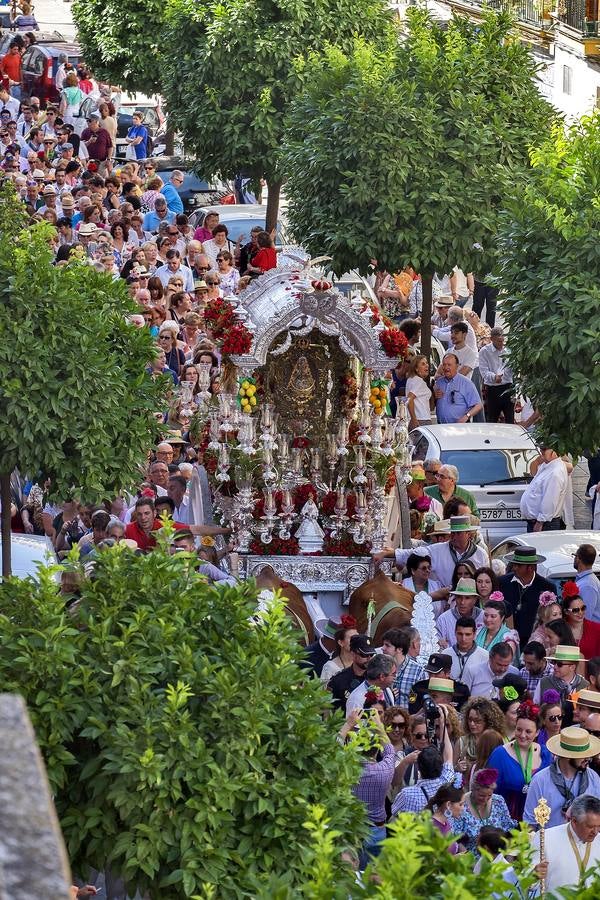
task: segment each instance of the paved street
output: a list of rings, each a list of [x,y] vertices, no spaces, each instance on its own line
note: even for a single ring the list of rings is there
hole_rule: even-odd
[[[35,5],[35,15],[41,30],[45,31],[56,30],[63,34],[67,39],[71,39],[75,37],[75,28],[73,21],[71,10],[71,4],[62,0],[36,0]]]

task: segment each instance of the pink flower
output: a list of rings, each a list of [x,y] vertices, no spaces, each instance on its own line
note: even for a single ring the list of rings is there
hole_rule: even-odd
[[[488,599],[491,601],[496,602],[500,602],[504,601],[504,596],[502,592],[500,591],[493,591],[490,595]]]
[[[545,607],[553,604],[557,602],[557,597],[555,593],[551,591],[545,591],[540,594],[539,599],[539,604]]]

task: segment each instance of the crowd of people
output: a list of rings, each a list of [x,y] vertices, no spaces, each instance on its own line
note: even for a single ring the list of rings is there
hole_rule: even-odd
[[[475,866],[482,849],[501,859],[511,831],[522,821],[528,824],[539,860],[535,807],[543,796],[552,809],[548,828],[560,831],[564,847],[535,870],[550,889],[585,881],[600,856],[600,581],[592,571],[597,551],[589,544],[580,545],[575,555],[576,579],[565,582],[560,592],[536,571],[543,558],[531,547],[519,547],[492,567],[473,523],[468,492],[454,485],[461,514],[450,516],[448,533],[437,536],[436,542],[393,552],[404,586],[431,595],[439,650],[421,660],[421,644],[432,639],[411,626],[387,630],[376,647],[369,636],[357,632],[355,620],[329,621],[318,641],[310,646],[307,664],[329,689],[333,708],[341,709],[346,717],[338,736],[341,742],[353,740],[356,733],[369,735],[363,770],[354,794],[364,803],[371,830],[361,853],[360,868],[378,853],[388,827],[400,813],[431,813],[433,826],[453,839],[448,852],[472,854]],[[443,467],[438,469],[438,485],[443,482]],[[582,868],[577,864],[578,854],[587,861]],[[506,897],[520,896],[508,887]]]

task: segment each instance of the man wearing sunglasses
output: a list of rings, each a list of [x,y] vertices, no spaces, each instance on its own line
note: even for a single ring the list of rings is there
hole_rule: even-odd
[[[438,423],[462,423],[471,422],[476,414],[482,410],[482,403],[476,388],[470,379],[459,373],[460,362],[455,353],[449,352],[444,357],[441,364],[441,376],[435,379],[436,414]]]
[[[585,794],[600,799],[600,776],[589,767],[591,760],[600,753],[600,739],[583,728],[572,726],[564,729],[546,742],[548,749],[555,757],[554,762],[548,767],[537,772],[530,781],[524,812],[524,821],[531,825],[535,825],[534,809],[543,796],[552,810],[547,828],[565,824],[567,810],[576,798]]]

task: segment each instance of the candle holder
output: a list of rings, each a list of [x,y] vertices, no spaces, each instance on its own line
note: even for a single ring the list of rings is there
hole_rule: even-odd
[[[250,473],[244,471],[236,466],[235,473],[237,492],[233,498],[231,519],[232,533],[232,542],[236,551],[243,553],[248,553],[252,537],[251,524],[252,526],[255,502],[253,494],[252,477]]]
[[[335,539],[341,535],[348,520],[347,511],[347,502],[346,491],[343,486],[339,486],[336,493],[336,504],[334,510],[334,515],[332,518],[332,524],[331,537]]]
[[[212,366],[211,363],[201,363],[196,365],[196,368],[198,372],[198,384],[199,390],[197,395],[200,399],[203,406],[206,408],[210,402],[213,396],[210,391],[210,379]]]
[[[262,544],[269,544],[272,540],[274,527],[278,518],[276,511],[276,504],[272,488],[267,486],[264,491],[264,514],[261,518],[263,524],[261,530],[260,537]]]
[[[291,491],[287,489],[283,491],[282,504],[282,510],[280,515],[279,536],[282,540],[288,540],[291,536],[291,527],[294,523],[295,519],[295,508],[292,496]]]
[[[235,430],[235,426],[232,420],[235,403],[235,399],[234,395],[222,393],[218,395],[219,399],[219,409],[221,420],[221,431],[227,434]]]
[[[230,466],[229,452],[227,444],[225,443],[220,445],[218,461],[218,468],[215,477],[218,482],[222,483],[229,482],[230,480],[229,470]]]
[[[277,473],[273,466],[273,454],[271,449],[266,446],[262,453],[263,465],[262,476],[265,485],[270,486],[274,485],[278,477]]]
[[[356,501],[356,509],[353,517],[355,522],[349,530],[353,537],[354,542],[359,545],[366,542],[368,533],[367,522],[367,504],[365,495],[362,490],[355,491]]]
[[[239,417],[238,438],[238,448],[246,455],[251,456],[257,454],[257,449],[254,444],[256,435],[256,422],[252,415],[245,413],[241,413]]]
[[[212,450],[220,450],[221,445],[220,440],[221,436],[220,415],[218,410],[215,409],[210,412],[210,419],[209,436],[210,440],[207,449]]]

